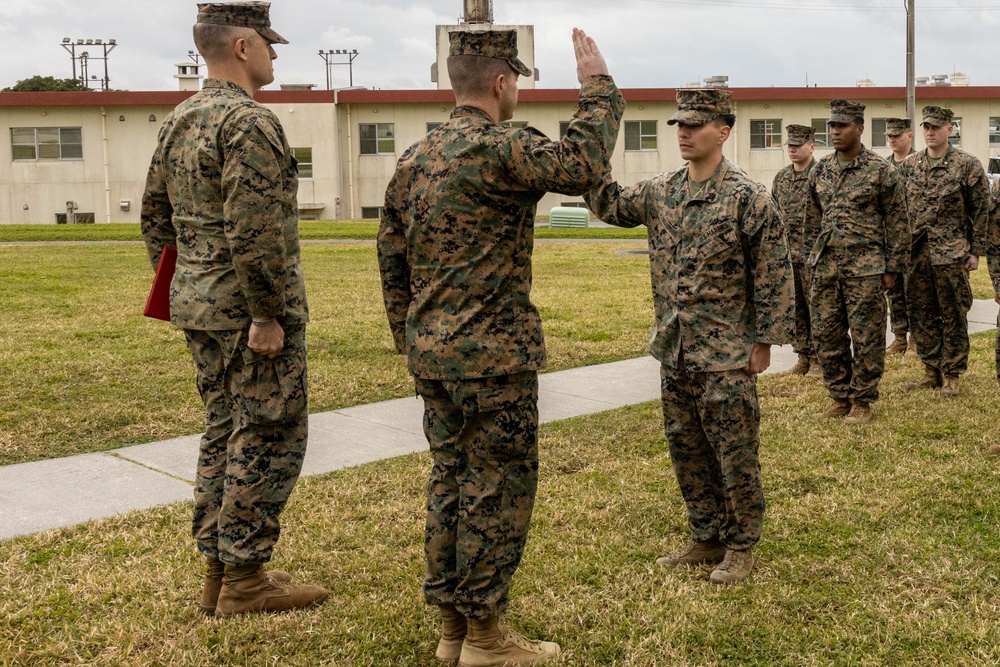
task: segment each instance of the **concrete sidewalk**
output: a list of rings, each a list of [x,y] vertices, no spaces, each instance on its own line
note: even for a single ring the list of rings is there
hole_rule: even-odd
[[[173,502],[192,500],[199,434],[103,452],[0,467],[0,540]],[[427,450],[422,430],[422,400],[410,397],[310,415],[309,442],[302,475],[321,474],[386,458]],[[544,423],[659,399],[659,363],[650,357],[634,359],[540,375],[539,420]],[[969,315],[970,333],[985,331],[996,327],[997,305],[994,301],[976,301]],[[791,368],[796,359],[790,347],[773,348],[770,374]]]

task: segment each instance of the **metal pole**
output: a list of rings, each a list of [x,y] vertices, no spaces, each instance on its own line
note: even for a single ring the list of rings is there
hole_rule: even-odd
[[[907,90],[907,97],[906,104],[907,116],[911,122],[911,127],[915,127],[915,62],[914,58],[915,46],[915,17],[914,0],[906,0],[907,20],[906,82]]]

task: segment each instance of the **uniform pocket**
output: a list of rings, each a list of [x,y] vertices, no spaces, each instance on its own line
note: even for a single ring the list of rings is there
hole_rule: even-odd
[[[243,350],[244,366],[239,387],[241,393],[240,398],[246,418],[249,423],[265,425],[282,423],[296,419],[307,407],[305,357],[303,353],[292,351],[282,353],[272,359],[258,354],[248,348]]]

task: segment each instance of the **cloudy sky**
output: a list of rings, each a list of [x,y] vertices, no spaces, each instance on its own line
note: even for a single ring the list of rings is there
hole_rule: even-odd
[[[568,88],[577,86],[569,32],[576,25],[590,32],[605,54],[613,75],[621,87],[675,87],[713,75],[729,75],[731,86],[853,86],[858,79],[870,78],[878,85],[905,85],[905,0],[494,0],[494,19],[497,24],[534,24],[540,88]],[[194,1],[165,0],[0,0],[0,88],[36,74],[71,77],[70,55],[59,45],[63,37],[117,39],[119,45],[110,57],[111,87],[132,90],[176,90],[175,63],[186,61],[196,9]],[[277,83],[313,83],[325,88],[325,68],[318,49],[358,49],[353,71],[355,85],[386,89],[433,89],[429,73],[434,57],[434,25],[457,23],[463,7],[462,0],[273,0],[272,23],[292,44],[278,47]],[[961,72],[970,76],[973,85],[1000,85],[1000,69],[993,62],[1000,30],[1000,0],[920,0],[917,4],[917,76]],[[347,86],[347,67],[333,67],[333,87]]]

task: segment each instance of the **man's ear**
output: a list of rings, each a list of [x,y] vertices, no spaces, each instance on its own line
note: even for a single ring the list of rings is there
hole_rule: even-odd
[[[504,91],[507,85],[506,82],[506,75],[500,74],[495,78],[494,82],[493,91],[494,95],[498,98],[502,97]]]
[[[248,61],[248,53],[247,53],[249,45],[247,39],[241,37],[236,40],[233,45],[233,52],[236,58],[241,61]]]

